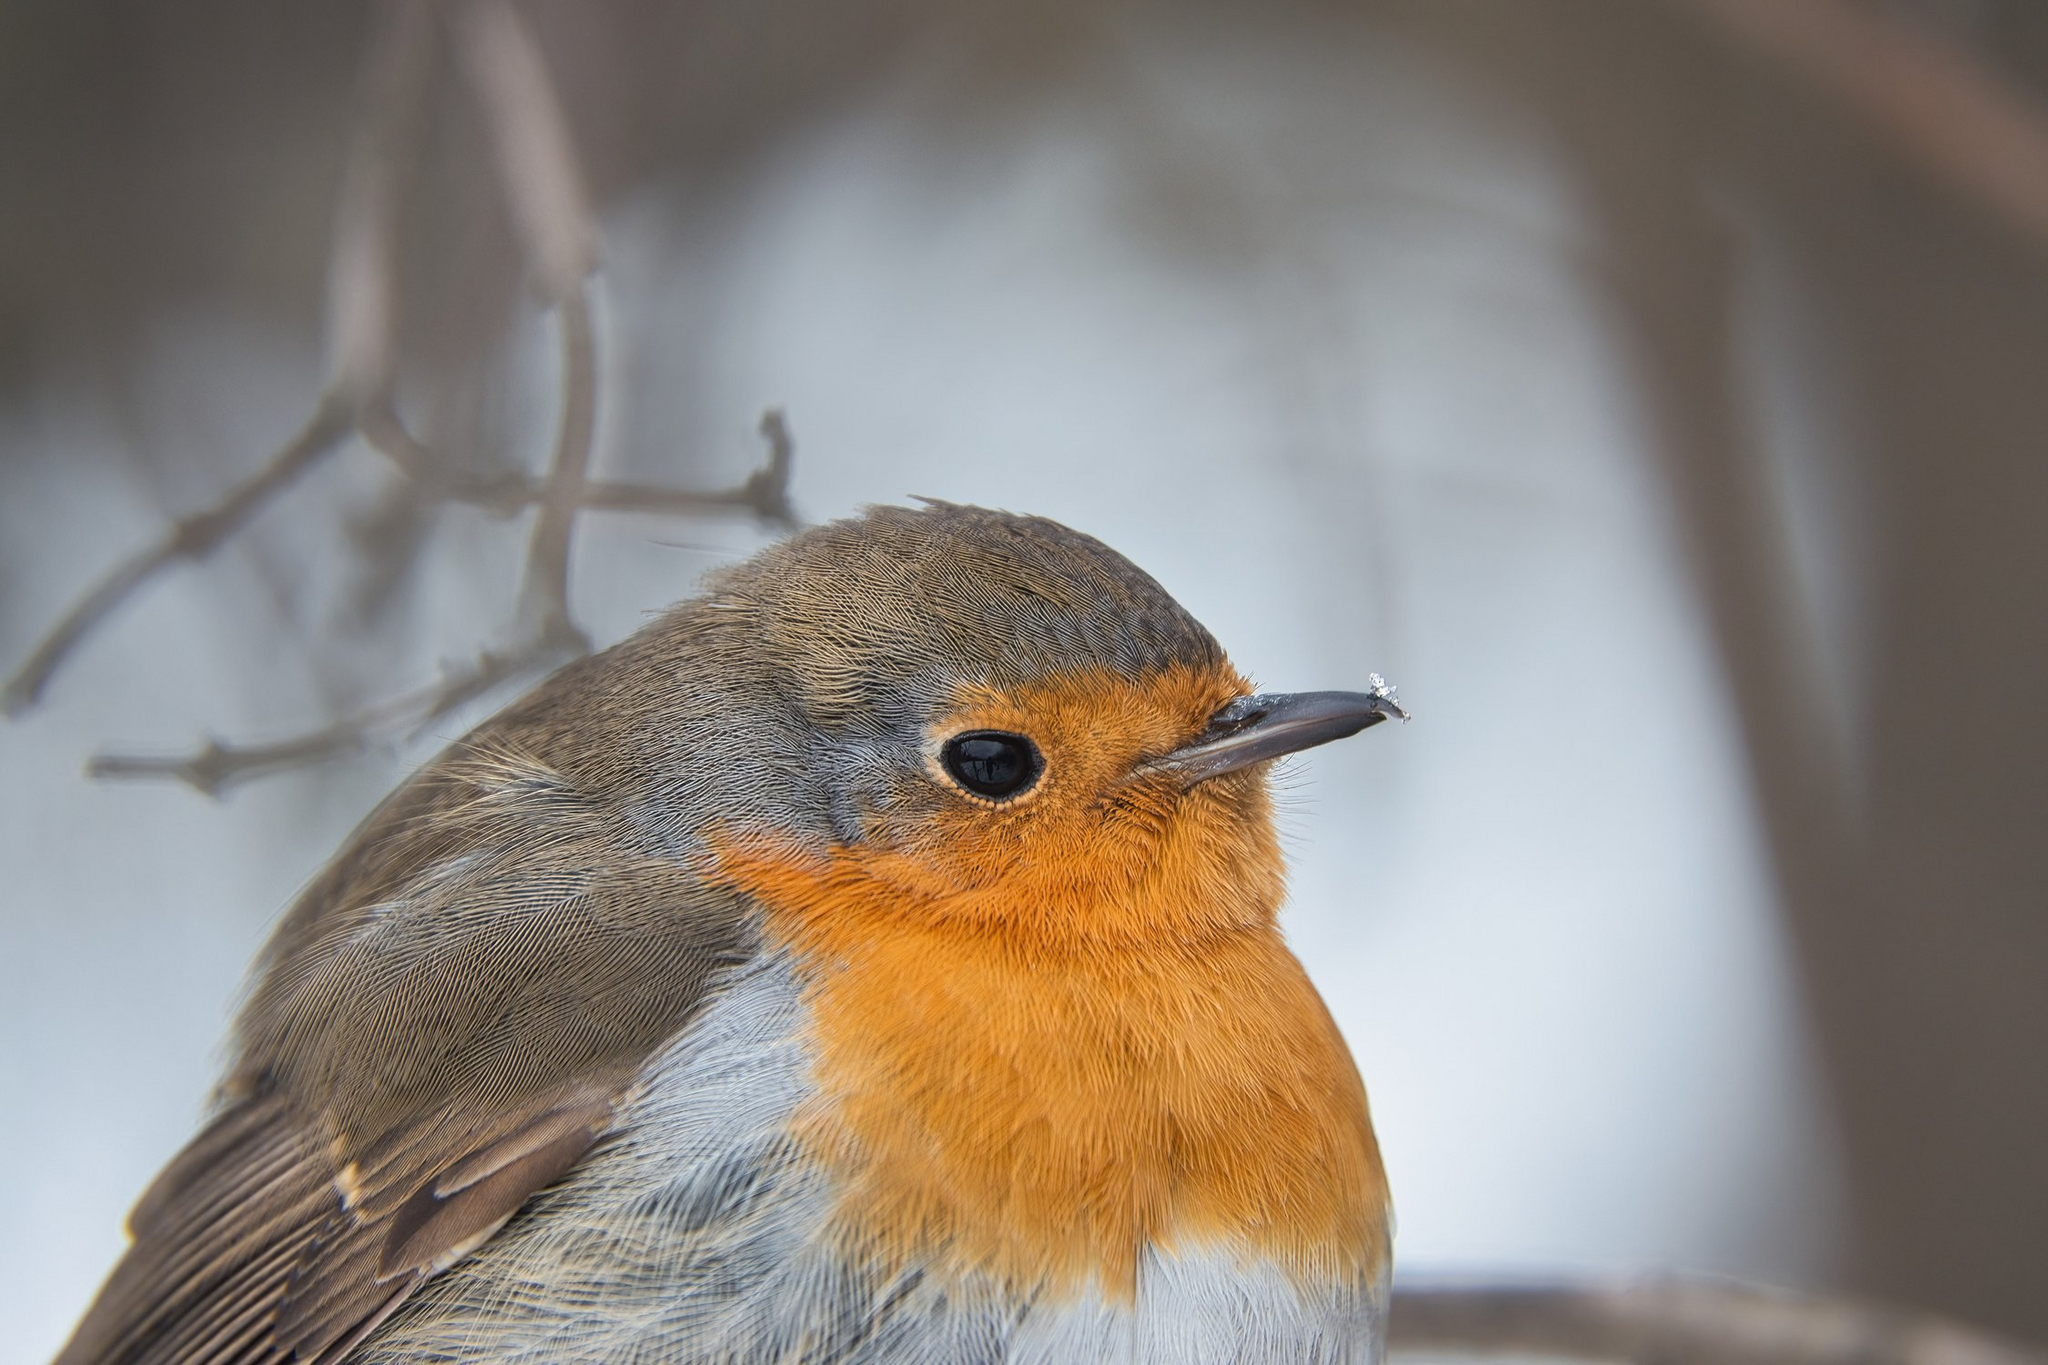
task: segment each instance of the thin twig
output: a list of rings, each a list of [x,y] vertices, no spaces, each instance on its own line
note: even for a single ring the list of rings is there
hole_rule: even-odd
[[[596,230],[574,152],[573,139],[538,46],[515,9],[501,0],[478,0],[460,11],[456,42],[492,139],[513,219],[538,290],[548,303],[561,306],[580,293],[595,264]]]
[[[561,351],[561,411],[555,448],[530,538],[521,593],[521,611],[539,638],[586,650],[587,638],[573,620],[569,598],[569,552],[593,445],[596,387],[594,330],[587,298],[581,290],[563,299],[557,309]]]
[[[96,756],[88,763],[88,775],[103,779],[174,779],[216,799],[243,782],[399,740],[488,692],[536,675],[584,651],[580,636],[562,640],[539,632],[522,645],[507,651],[481,653],[468,667],[447,671],[439,684],[381,703],[354,716],[287,739],[257,746],[211,739],[195,753],[170,756],[110,754]],[[764,521],[793,526],[795,517],[788,495],[794,445],[782,411],[770,408],[760,418],[759,429],[769,448],[764,464],[735,489],[693,494],[644,485],[598,482],[583,484],[581,509],[669,513],[748,510]],[[432,452],[417,444],[387,408],[379,421],[373,409],[365,413],[366,431],[372,428],[401,451],[392,457],[420,467],[423,478],[444,468]],[[542,499],[545,486],[522,475],[496,482],[491,505],[512,511]],[[442,495],[458,497],[449,486]]]
[[[789,497],[793,445],[780,409],[764,412],[758,427],[768,447],[765,463],[738,485],[723,489],[691,490],[625,481],[584,479],[577,502],[579,510],[641,513],[670,516],[749,512],[764,524],[790,529],[800,524]],[[547,484],[519,470],[481,474],[452,466],[447,459],[420,442],[386,404],[364,410],[360,425],[364,439],[416,483],[420,498],[475,506],[494,515],[511,516],[538,503],[545,497]]]
[[[97,778],[172,778],[214,798],[241,782],[400,740],[482,696],[515,681],[530,678],[566,660],[573,653],[557,643],[536,639],[508,651],[483,651],[467,665],[446,670],[439,683],[372,706],[358,714],[290,738],[266,744],[246,745],[211,739],[195,753],[178,756],[112,754],[95,756],[88,764],[88,775]]]
[[[346,163],[330,248],[327,299],[327,350],[330,387],[364,402],[389,390],[395,362],[398,297],[398,239],[403,188],[424,156],[430,78],[435,66],[437,29],[428,6],[413,0],[389,0],[381,6],[366,70],[362,115]]]
[[[120,565],[74,603],[0,692],[0,710],[13,717],[35,706],[55,672],[95,628],[141,586],[173,562],[205,558],[268,503],[344,442],[354,427],[354,407],[389,374],[392,238],[396,231],[395,180],[405,160],[400,146],[418,137],[418,119],[432,57],[432,26],[422,19],[422,7],[407,0],[392,0],[382,7],[369,61],[364,106],[338,202],[328,281],[329,338],[326,381],[304,428],[272,456],[260,472],[234,489],[211,508],[179,521],[163,540]]]
[[[415,440],[397,415],[393,390],[400,190],[424,143],[424,100],[434,55],[428,7],[405,0],[388,0],[372,48],[363,114],[337,206],[329,276],[328,380],[306,428],[214,507],[180,521],[162,542],[121,565],[71,607],[0,694],[8,713],[22,712],[39,698],[54,672],[101,622],[154,575],[176,560],[204,558],[321,459],[357,432],[404,473],[420,503],[459,501],[505,515],[536,509],[521,588],[524,643],[447,673],[441,682],[296,737],[257,746],[213,740],[186,757],[104,755],[91,760],[88,772],[97,777],[172,777],[213,796],[244,780],[394,740],[509,682],[530,677],[589,649],[570,609],[569,562],[576,517],[588,509],[680,515],[749,511],[764,523],[795,525],[789,497],[792,444],[780,411],[764,413],[760,430],[769,447],[766,462],[737,488],[701,492],[589,478],[596,424],[597,358],[588,287],[596,236],[567,126],[537,45],[514,10],[497,0],[481,0],[463,10],[454,36],[496,147],[501,178],[534,283],[556,313],[561,353],[561,413],[547,473],[538,479],[522,472],[478,474]]]
[[[532,531],[520,595],[520,610],[539,638],[583,650],[588,640],[573,620],[568,593],[570,545],[593,447],[596,410],[596,354],[587,278],[594,265],[595,228],[575,160],[572,139],[539,49],[516,12],[501,0],[478,0],[462,12],[458,46],[496,150],[501,179],[535,284],[556,311],[561,360],[560,413],[553,453]]]
[[[538,633],[522,645],[506,651],[485,651],[466,667],[447,671],[439,684],[376,705],[356,715],[284,740],[249,746],[211,739],[195,753],[169,756],[103,754],[88,761],[87,775],[102,779],[174,779],[216,799],[239,783],[403,739],[482,695],[566,661],[584,651],[580,636],[565,640]],[[781,410],[770,409],[760,418],[759,429],[769,447],[765,464],[734,489],[696,493],[632,484],[596,482],[583,485],[580,507],[590,510],[644,511],[666,514],[748,510],[765,522],[796,524],[788,493],[794,446]],[[513,511],[541,500],[545,487],[523,475],[513,487],[500,480],[493,505]],[[373,423],[383,439],[414,446],[407,460],[418,460],[426,471],[442,468],[434,455],[413,441],[393,415],[388,426]]]
[[[349,722],[339,722],[291,740],[265,745],[238,745],[211,738],[201,750],[188,756],[162,758],[134,755],[97,755],[88,762],[87,775],[96,779],[175,779],[210,797],[219,798],[229,787],[243,780],[306,766],[363,750],[370,743],[365,733]]]
[[[2020,88],[1955,49],[1876,8],[1835,0],[1666,0],[1709,21],[1728,36],[1796,70],[1854,115],[1890,137],[1912,160],[2042,243],[2048,245],[2048,117]]]
[[[506,518],[532,505],[541,495],[541,485],[523,471],[510,470],[483,475],[454,465],[452,461],[417,440],[397,415],[388,391],[363,408],[358,419],[360,432],[370,447],[390,459],[412,484],[411,492],[424,502],[452,501],[474,506]]]
[[[0,709],[10,716],[20,715],[40,701],[48,682],[90,632],[146,582],[173,562],[202,559],[214,551],[272,498],[283,491],[343,442],[353,427],[349,401],[332,390],[317,405],[306,426],[268,461],[262,470],[233,489],[213,507],[179,520],[162,540],[117,567],[77,601],[50,631],[0,693]]]
[[[2045,1365],[2046,1356],[1945,1321],[1874,1306],[1821,1299],[1727,1283],[1667,1279],[1600,1287],[1402,1287],[1396,1291],[1390,1319],[1391,1349],[1397,1353],[1536,1356],[1658,1365]]]

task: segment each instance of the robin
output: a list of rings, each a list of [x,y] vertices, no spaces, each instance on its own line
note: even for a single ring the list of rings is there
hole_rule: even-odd
[[[775,545],[618,646],[569,666],[467,736],[386,799],[284,918],[260,959],[213,1118],[146,1191],[129,1219],[133,1239],[59,1363],[484,1362],[1360,1362],[1380,1359],[1389,1259],[1389,1199],[1362,1085],[1337,1028],[1275,926],[1284,883],[1266,776],[1271,760],[1401,714],[1389,691],[1254,695],[1210,634],[1143,572],[1096,540],[1041,519],[939,504],[873,510]]]

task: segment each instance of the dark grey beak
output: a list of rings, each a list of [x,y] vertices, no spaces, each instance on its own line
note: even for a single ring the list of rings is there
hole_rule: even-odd
[[[1190,785],[1231,771],[1347,737],[1391,717],[1406,720],[1408,716],[1387,684],[1375,674],[1371,692],[1320,692],[1256,695],[1235,700],[1216,713],[1202,736],[1192,744],[1147,762],[1142,770],[1174,773]]]

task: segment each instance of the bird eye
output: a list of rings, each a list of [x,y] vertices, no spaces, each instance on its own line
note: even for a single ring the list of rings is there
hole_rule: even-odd
[[[948,739],[941,752],[941,760],[948,773],[966,790],[982,797],[999,800],[1009,799],[1028,789],[1041,775],[1045,763],[1035,744],[1026,736],[996,731],[972,731]]]

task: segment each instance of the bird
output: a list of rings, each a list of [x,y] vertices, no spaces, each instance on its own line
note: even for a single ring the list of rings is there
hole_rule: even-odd
[[[617,645],[567,665],[449,747],[382,801],[281,919],[256,963],[209,1118],[133,1207],[128,1244],[57,1365],[397,1365],[526,1362],[986,1365],[1110,1361],[1189,1365],[1381,1360],[1393,1236],[1387,1182],[1357,1065],[1277,922],[1285,885],[1269,783],[1274,760],[1406,713],[1375,674],[1371,692],[1256,693],[1209,632],[1152,578],[1102,542],[1044,518],[931,501],[815,525],[709,576],[701,590]]]

